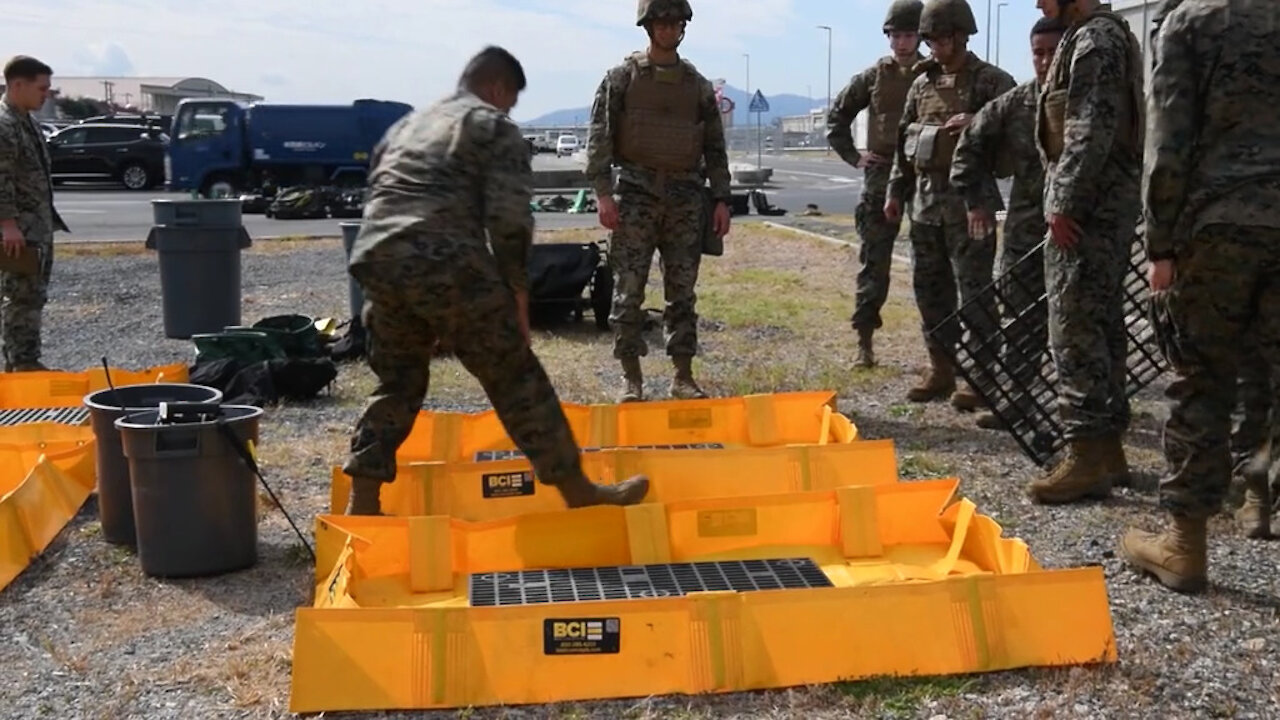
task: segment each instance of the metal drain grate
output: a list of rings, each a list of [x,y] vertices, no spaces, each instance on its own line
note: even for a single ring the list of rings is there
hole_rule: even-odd
[[[0,410],[0,427],[11,427],[26,424],[45,422],[77,426],[87,424],[89,417],[89,409],[81,407],[69,408],[36,408],[8,409]]]
[[[992,332],[964,332],[952,358],[960,375],[984,398],[1031,460],[1043,467],[1049,465],[1066,445],[1057,413],[1057,373],[1047,343],[1047,299],[1043,279],[1043,242],[944,322],[961,321],[964,327],[990,328]],[[1153,382],[1166,368],[1147,315],[1148,289],[1145,272],[1145,248],[1139,236],[1131,248],[1130,265],[1123,281],[1124,322],[1127,347],[1125,392],[1129,398]],[[1005,308],[1025,304],[1025,310],[1013,317]],[[1018,300],[1034,298],[1028,305]]]
[[[689,444],[637,445],[633,446],[591,447],[580,448],[582,453],[593,453],[611,449],[660,450],[692,450],[725,449],[723,443],[695,443]],[[525,458],[523,452],[516,450],[493,450],[489,451],[478,451],[475,455],[475,462],[490,462]]]
[[[469,602],[474,607],[508,606],[682,596],[692,592],[713,591],[750,591],[833,587],[832,582],[813,561],[807,558],[726,561],[548,570],[474,574],[469,578]]]

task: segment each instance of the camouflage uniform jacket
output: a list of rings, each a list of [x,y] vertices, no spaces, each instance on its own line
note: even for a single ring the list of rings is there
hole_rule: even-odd
[[[469,92],[461,91],[429,107],[411,113],[391,127],[373,151],[363,225],[352,251],[351,265],[400,259],[428,254],[440,258],[449,244],[484,246],[486,233],[502,277],[514,291],[528,289],[527,262],[534,226],[531,208],[532,176],[529,153],[519,128],[505,113]]]
[[[53,207],[49,157],[43,134],[29,113],[13,108],[6,95],[0,99],[0,220],[14,219],[28,244],[48,244],[53,242],[54,229],[66,231],[66,227]]]
[[[1142,67],[1130,67],[1136,56],[1136,41],[1124,21],[1102,16],[1098,13],[1070,26],[1062,38],[1038,102],[1038,118],[1047,113],[1046,101],[1051,95],[1066,93],[1061,155],[1054,161],[1046,149],[1043,128],[1038,119],[1036,138],[1046,170],[1045,215],[1059,214],[1080,221],[1087,220],[1111,198],[1103,197],[1102,188],[1116,185],[1117,181],[1138,181],[1141,162],[1141,139],[1125,137],[1141,134],[1141,106],[1130,108],[1134,95],[1141,97]]]
[[[1166,15],[1159,32],[1148,105],[1149,119],[1143,178],[1144,218],[1148,255],[1154,259],[1171,258],[1179,244],[1211,222],[1280,228],[1280,127],[1271,119],[1280,103],[1280,4],[1270,0],[1188,0]]]
[[[1040,89],[1039,84],[1033,79],[998,97],[979,111],[961,136],[955,152],[950,177],[952,185],[964,199],[968,209],[990,207],[993,200],[1003,206],[998,193],[994,199],[990,197],[990,178],[1002,155],[1011,163],[1013,182],[1005,228],[1039,228],[1041,236],[1045,225],[1043,207],[1044,173],[1040,155],[1035,143],[1036,102]]]
[[[967,223],[967,211],[964,200],[950,185],[949,170],[919,172],[907,154],[905,139],[910,125],[917,123],[920,116],[918,104],[928,85],[940,82],[940,78],[949,77],[935,59],[930,58],[920,63],[922,71],[909,90],[899,132],[899,139],[889,182],[888,197],[903,203],[911,200],[911,221],[935,226],[945,223]],[[975,113],[991,101],[1015,87],[1016,83],[1012,76],[1000,68],[984,62],[971,52],[967,52],[967,59],[959,73],[971,73],[968,87],[964,94],[964,107],[957,109],[957,113]],[[999,209],[999,196],[994,174],[989,174],[987,181],[989,202],[986,208],[993,212]]]
[[[597,196],[610,194],[613,190],[612,168],[616,165],[620,168],[619,180],[657,193],[664,183],[683,182],[698,186],[709,183],[712,198],[728,203],[731,198],[731,180],[723,122],[711,82],[701,75],[689,61],[680,59],[686,70],[696,75],[699,86],[699,120],[703,125],[703,163],[700,170],[682,177],[668,173],[661,177],[657,172],[625,162],[615,155],[615,143],[625,109],[624,102],[632,74],[632,62],[637,63],[639,73],[655,73],[657,69],[645,56],[636,60],[631,56],[607,71],[596,91],[591,111],[588,139],[586,174]]]
[[[848,83],[838,94],[834,100],[826,124],[826,137],[830,146],[844,162],[856,168],[861,159],[861,154],[857,149],[853,134],[853,125],[857,115],[871,107],[875,84],[880,66],[897,62],[893,56],[886,56],[881,58],[873,65],[853,76]],[[925,58],[917,52],[914,63],[918,63]]]

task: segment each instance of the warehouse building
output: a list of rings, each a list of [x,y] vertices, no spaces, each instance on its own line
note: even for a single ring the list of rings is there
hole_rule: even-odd
[[[53,86],[60,96],[66,98],[89,98],[111,104],[119,108],[165,115],[173,113],[179,101],[186,98],[205,97],[216,97],[246,102],[263,101],[263,96],[233,91],[210,79],[198,77],[89,77],[54,75]]]

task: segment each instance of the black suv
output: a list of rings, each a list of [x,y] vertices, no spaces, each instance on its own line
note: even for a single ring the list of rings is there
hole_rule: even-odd
[[[157,128],[142,125],[96,124],[85,123],[67,127],[48,137],[48,147],[51,160],[51,172],[56,183],[70,179],[86,179],[107,177],[117,180],[130,190],[147,190],[165,182],[165,159],[168,137]]]

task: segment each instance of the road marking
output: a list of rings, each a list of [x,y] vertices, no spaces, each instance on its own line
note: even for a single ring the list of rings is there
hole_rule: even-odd
[[[856,249],[860,248],[860,243],[787,225],[773,221],[764,221],[764,225],[777,229],[785,230],[831,243],[849,247]],[[909,267],[913,264],[911,258],[900,254],[895,253],[890,256]]]

